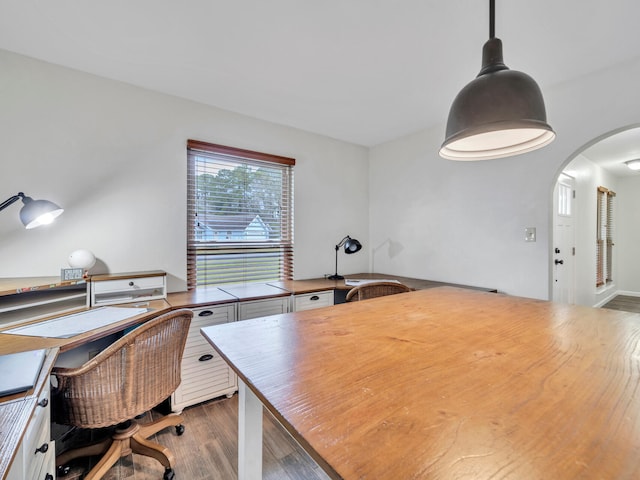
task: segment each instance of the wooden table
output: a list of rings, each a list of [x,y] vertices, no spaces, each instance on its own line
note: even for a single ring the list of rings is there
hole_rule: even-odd
[[[261,478],[261,405],[267,408],[333,479],[564,479],[640,479],[640,315],[446,287],[401,294],[337,306],[204,328],[202,332],[237,372],[244,386],[240,392],[240,479]]]

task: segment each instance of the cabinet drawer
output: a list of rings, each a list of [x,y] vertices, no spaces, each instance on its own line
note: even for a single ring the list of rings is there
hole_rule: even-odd
[[[210,347],[206,355],[210,355],[210,359],[205,361],[201,361],[202,355],[187,356],[183,357],[182,366],[182,382],[174,394],[174,404],[192,404],[235,391],[237,388],[237,380],[235,375],[224,360]]]
[[[153,276],[126,278],[119,278],[108,280],[99,280],[91,281],[90,292],[91,290],[91,305],[96,306],[109,305],[123,303],[146,301],[161,299],[166,297],[166,275],[157,276]]]
[[[92,286],[95,293],[106,293],[119,291],[126,292],[148,289],[152,289],[156,288],[160,289],[164,288],[164,276],[155,276],[151,277],[145,277],[126,279],[111,280],[92,282]]]
[[[185,356],[207,349],[211,348],[210,344],[207,342],[200,332],[200,329],[207,326],[216,325],[235,321],[235,304],[223,305],[197,309],[193,309],[194,316],[191,321],[190,327],[185,349]]]
[[[290,297],[279,297],[270,299],[241,302],[238,305],[238,320],[244,320],[252,318],[277,314],[287,313],[289,309],[288,306]]]
[[[55,461],[55,442],[50,440],[48,450],[45,454],[42,460],[42,465],[38,474],[34,478],[38,480],[55,480],[56,476]]]
[[[32,417],[27,428],[23,442],[26,454],[35,452],[42,444],[45,440],[49,441],[50,424],[49,426],[50,418],[49,389],[45,388],[40,394]]]
[[[300,311],[334,305],[334,294],[332,290],[329,291],[317,292],[306,294],[302,294],[294,296],[294,307],[295,311]]]
[[[27,473],[26,479],[38,478],[38,474],[43,468],[55,448],[54,447],[54,442],[50,441],[48,418],[46,422],[40,422],[40,429],[33,433],[38,434],[31,438],[32,443],[25,443],[24,448],[24,454],[25,470]]]
[[[25,458],[28,463],[27,470],[27,476],[24,478],[31,479],[40,479],[45,480],[46,470],[50,468],[55,449],[54,442],[43,438],[43,441],[38,445],[39,451],[25,452],[25,455],[31,455],[31,459]],[[40,472],[45,472],[41,477]]]

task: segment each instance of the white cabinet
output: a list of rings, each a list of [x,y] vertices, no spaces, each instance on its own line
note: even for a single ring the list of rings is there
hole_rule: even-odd
[[[51,440],[50,427],[50,391],[48,381],[40,382],[42,389],[37,397],[29,400],[36,402],[35,406],[24,436],[8,473],[7,480],[23,480],[27,479],[42,480],[55,480],[55,442]]]
[[[334,305],[334,294],[333,290],[332,290],[295,295],[293,299],[293,311],[300,311]]]
[[[238,303],[238,320],[244,320],[264,316],[286,313],[289,311],[289,297],[279,297],[275,298],[247,301],[242,301]]]
[[[194,315],[192,319],[181,366],[182,383],[171,396],[171,407],[174,412],[182,411],[185,407],[224,395],[231,396],[237,389],[237,378],[234,372],[205,339],[200,333],[200,329],[206,326],[221,324],[235,321],[236,302],[227,304],[192,309]]]
[[[127,303],[145,302],[166,298],[166,273],[162,271],[151,271],[147,272],[137,272],[118,274],[95,275],[90,277],[91,306],[100,306]]]

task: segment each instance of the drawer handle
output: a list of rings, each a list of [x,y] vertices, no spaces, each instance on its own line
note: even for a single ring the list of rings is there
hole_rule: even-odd
[[[49,402],[47,398],[44,398],[37,404],[41,407],[45,407],[47,406]]]
[[[198,313],[198,316],[203,317],[213,315],[213,311],[209,310],[205,310]]]
[[[47,443],[43,443],[42,446],[41,446],[35,450],[36,455],[38,452],[43,453],[43,454],[47,452],[49,448],[49,444]]]
[[[310,301],[316,301],[320,299],[320,297],[316,295],[314,295],[310,297]]]
[[[48,473],[45,476],[44,480],[54,480],[54,478],[52,474]]]
[[[128,285],[130,286],[134,286],[135,285],[133,281],[130,281]]]
[[[207,361],[213,359],[213,355],[211,354],[203,354],[198,360],[202,362]]]

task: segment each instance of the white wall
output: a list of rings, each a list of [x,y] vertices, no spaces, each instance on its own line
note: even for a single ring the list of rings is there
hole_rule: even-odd
[[[557,138],[552,144],[540,150],[512,158],[479,162],[454,162],[441,159],[437,153],[443,138],[447,112],[442,112],[443,124],[371,149],[370,158],[370,240],[373,247],[392,240],[395,247],[393,256],[386,248],[380,248],[375,256],[375,269],[389,274],[406,275],[494,288],[510,294],[549,299],[551,262],[550,248],[552,191],[558,174],[571,157],[593,138],[626,125],[637,123],[640,106],[637,84],[640,79],[640,60],[631,63],[603,70],[564,84],[543,88],[549,121],[557,133]],[[524,243],[525,227],[537,227],[537,243]]]
[[[616,200],[617,204],[617,218],[613,219],[617,226],[616,239],[616,245],[618,253],[618,269],[619,273],[618,286],[621,293],[640,296],[640,243],[640,174],[632,177],[626,177],[619,180]]]
[[[144,90],[0,51],[0,157],[2,164],[0,191],[7,197],[21,190],[34,197],[54,200],[67,209],[54,226],[26,232],[19,223],[16,204],[0,214],[0,276],[56,275],[72,249],[90,248],[113,272],[160,268],[169,272],[171,290],[185,288],[185,141],[191,138],[297,158],[295,200],[296,278],[307,278],[333,272],[334,244],[347,233],[364,242],[364,251],[354,255],[340,255],[340,273],[367,271],[371,261],[375,271],[496,288],[514,295],[548,299],[550,280],[551,201],[553,185],[564,164],[590,140],[615,129],[638,122],[640,60],[604,70],[562,85],[543,87],[549,120],[559,136],[549,147],[522,156],[482,162],[461,163],[443,160],[436,155],[444,134],[445,110],[442,124],[370,149],[364,148]],[[537,227],[537,243],[524,243],[524,227]]]
[[[186,279],[186,140],[190,138],[296,158],[295,177],[295,278],[315,277],[334,272],[334,245],[347,233],[368,245],[368,204],[367,149],[320,136],[258,120],[23,57],[0,50],[0,197],[7,198],[21,190],[32,197],[53,200],[66,210],[52,226],[26,231],[18,219],[21,202],[0,213],[0,277],[57,275],[74,249],[85,248],[94,252],[101,262],[96,268],[116,272],[162,269],[169,273],[170,290],[184,290]],[[368,255],[340,255],[340,268],[344,273],[368,270]]]
[[[614,191],[618,194],[614,204],[614,215],[620,210],[619,179],[581,155],[577,155],[565,168],[566,173],[574,177],[576,193],[574,219],[576,256],[575,257],[576,281],[575,286],[576,290],[575,303],[581,305],[592,306],[601,305],[619,289],[621,268],[626,268],[625,262],[621,258],[618,246],[618,234],[615,238],[616,244],[612,264],[614,276],[614,281],[605,286],[597,288],[595,284],[596,274],[596,241],[597,218],[596,214],[597,198],[596,189],[601,186]]]

